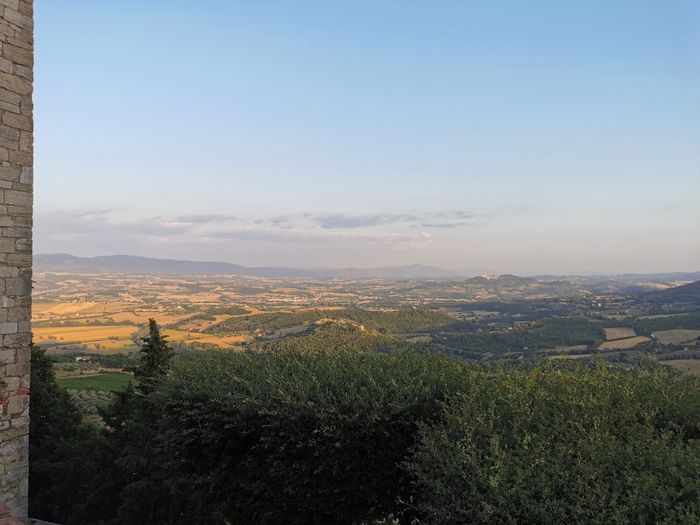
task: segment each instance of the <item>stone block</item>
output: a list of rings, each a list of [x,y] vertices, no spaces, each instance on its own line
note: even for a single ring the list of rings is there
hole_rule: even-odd
[[[4,335],[7,334],[14,334],[18,332],[18,323],[16,322],[0,322],[0,334]]]
[[[7,295],[12,296],[20,296],[27,295],[31,294],[31,280],[26,278],[8,278],[6,282],[6,291]]]
[[[32,83],[28,80],[9,73],[0,72],[0,87],[21,95],[31,93],[32,89]]]
[[[4,58],[11,62],[22,66],[31,67],[33,62],[31,50],[25,49],[8,43],[4,43],[2,51]]]
[[[19,141],[19,131],[13,127],[11,127],[4,125],[0,125],[0,137],[1,137],[9,141]],[[6,113],[5,115],[11,115]]]
[[[32,206],[33,201],[33,197],[31,192],[20,191],[14,190],[5,191],[5,200],[4,204],[10,205],[23,206]]]
[[[15,243],[14,239],[4,238],[0,238],[0,253],[13,253],[15,250]]]
[[[33,126],[32,120],[31,116],[11,113],[6,112],[2,116],[2,123],[7,126],[16,130],[32,131]],[[1,131],[4,126],[0,126],[0,133]],[[17,135],[17,139],[19,140],[19,135]]]
[[[27,332],[24,333],[7,334],[3,336],[3,345],[10,347],[21,347],[28,346],[31,342],[31,333]],[[20,362],[29,361],[29,358],[24,360],[20,360],[20,354],[18,350],[16,357],[16,362]]]

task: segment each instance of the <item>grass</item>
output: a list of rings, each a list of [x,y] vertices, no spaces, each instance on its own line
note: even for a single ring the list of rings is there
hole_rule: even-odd
[[[129,381],[134,381],[133,375],[126,373],[103,373],[101,374],[58,378],[57,381],[59,385],[67,389],[82,390],[113,391],[123,390],[128,385]]]

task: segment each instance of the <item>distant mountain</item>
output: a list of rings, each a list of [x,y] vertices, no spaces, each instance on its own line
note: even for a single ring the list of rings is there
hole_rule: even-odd
[[[419,265],[411,265],[395,267],[329,269],[331,268],[305,269],[266,267],[247,267],[231,263],[219,262],[162,259],[125,255],[120,255],[89,257],[81,257],[65,254],[36,254],[34,258],[34,271],[41,272],[93,273],[109,273],[177,275],[234,275],[264,277],[293,277],[359,279],[379,278],[384,279],[440,279],[456,277],[454,272],[435,267]]]

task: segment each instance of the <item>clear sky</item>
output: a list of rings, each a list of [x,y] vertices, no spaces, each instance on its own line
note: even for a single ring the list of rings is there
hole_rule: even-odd
[[[35,140],[35,253],[63,252],[81,255],[129,254],[280,266],[372,266],[423,263],[459,270],[520,273],[700,271],[700,3],[696,0],[511,1],[371,0],[320,1],[36,0]]]

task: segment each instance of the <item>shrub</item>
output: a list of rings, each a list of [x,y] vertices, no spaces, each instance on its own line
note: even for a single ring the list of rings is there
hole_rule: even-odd
[[[562,371],[537,367],[529,371],[500,369],[489,380],[463,385],[463,390],[446,403],[443,420],[437,425],[422,425],[419,445],[405,467],[414,478],[418,495],[416,508],[427,523],[698,523],[700,519],[700,433],[700,383],[697,378],[676,379],[662,370],[611,371],[607,369]]]
[[[456,390],[469,366],[457,362],[407,352],[387,355],[350,353],[306,355],[292,353],[251,356],[221,353],[198,357],[196,366],[181,359],[159,394],[166,413],[160,438],[166,447],[168,481],[178,503],[209,516],[209,522],[260,523],[351,523],[386,515],[397,508],[398,497],[408,498],[408,480],[399,466],[415,443],[417,425],[435,418],[440,401]]]

